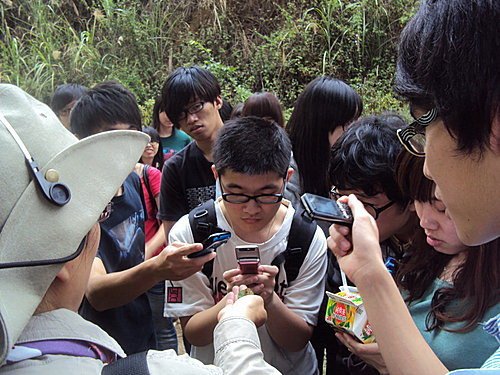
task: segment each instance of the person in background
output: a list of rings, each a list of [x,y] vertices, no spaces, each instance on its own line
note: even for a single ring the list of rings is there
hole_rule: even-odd
[[[51,99],[50,106],[59,119],[66,128],[70,130],[70,113],[77,100],[87,91],[87,88],[81,85],[73,83],[58,85]]]
[[[329,196],[331,185],[328,179],[328,162],[330,155],[330,148],[353,121],[361,115],[363,108],[362,99],[353,88],[344,82],[330,76],[320,76],[311,81],[297,99],[291,116],[286,128],[291,140],[293,153],[291,167],[295,170],[285,192],[285,196],[297,208],[300,204],[300,196],[305,193],[311,193],[325,197]],[[325,296],[320,313],[320,318],[313,334],[311,341],[315,349],[319,365],[319,373],[324,373],[322,364],[326,353],[326,374],[342,375],[346,370],[337,354],[341,347],[322,318],[327,301]],[[340,280],[340,273],[334,257],[329,254],[328,263],[328,275],[332,276],[326,281],[326,288],[331,291],[336,288]],[[327,223],[319,223],[326,235],[328,231]]]
[[[167,77],[162,90],[162,107],[177,129],[182,129],[195,140],[166,162],[162,171],[159,217],[163,222],[166,236],[168,240],[168,233],[177,220],[201,203],[214,198],[216,194],[215,179],[211,170],[212,162],[212,147],[218,131],[224,125],[218,110],[222,107],[221,91],[218,81],[212,73],[205,69],[196,66],[178,68]]]
[[[225,98],[223,98],[222,105],[219,111],[220,116],[223,122],[225,122],[231,118],[231,113],[232,115],[233,108],[229,101]]]
[[[280,127],[284,127],[285,125],[282,106],[278,98],[272,92],[259,92],[251,95],[245,102],[242,109],[241,117],[248,116],[255,116],[267,119],[276,122]]]
[[[234,119],[240,117],[243,109],[244,103],[239,103],[235,105],[231,113],[230,119]]]
[[[441,200],[435,198],[435,183],[423,176],[424,159],[416,157],[404,151],[399,155],[396,165],[395,174],[401,190],[406,192],[413,201],[422,230],[416,231],[413,240],[412,252],[398,270],[396,280],[415,323],[428,344],[448,369],[458,369],[478,367],[499,347],[494,337],[484,337],[483,323],[500,313],[500,296],[498,292],[500,288],[500,253],[491,248],[469,247],[465,245],[458,239],[455,226],[445,212],[446,208]],[[377,344],[361,344],[346,334],[336,334],[351,351],[376,368],[381,373],[388,373]]]
[[[454,222],[459,240],[469,246],[479,246],[500,251],[500,105],[500,42],[498,31],[500,15],[500,2],[488,0],[444,0],[440,1],[422,1],[418,10],[403,31],[400,39],[395,84],[396,92],[410,101],[410,110],[416,121],[398,132],[402,144],[415,155],[425,157],[424,174],[436,183],[435,195],[446,207],[446,213]],[[328,243],[344,271],[357,286],[362,297],[375,335],[389,372],[393,374],[416,374],[441,375],[447,373],[447,369],[428,345],[414,323],[394,281],[387,273],[382,260],[375,224],[355,195],[341,199],[349,204],[354,217],[352,230],[335,225]],[[498,374],[500,367],[500,347],[484,362],[480,369],[458,370],[449,374]],[[484,340],[489,333],[500,339],[498,334],[499,314],[485,326]]]
[[[160,138],[161,151],[163,158],[161,165],[162,168],[164,162],[186,146],[191,142],[191,138],[186,133],[179,129],[176,129],[166,114],[164,109],[162,106],[162,99],[160,95],[155,102],[153,109],[152,126],[159,134]],[[155,167],[161,170],[161,168]]]
[[[362,99],[353,88],[341,80],[328,76],[320,76],[310,82],[298,98],[286,128],[291,140],[293,152],[292,167],[295,171],[284,196],[296,206],[299,202],[299,197],[304,193],[311,193],[328,198],[331,187],[328,182],[328,164],[330,148],[353,121],[361,115],[363,108]]]
[[[116,339],[128,354],[140,352],[155,347],[156,343],[150,307],[146,292],[159,282],[169,279],[182,279],[198,271],[207,260],[211,259],[211,255],[194,260],[188,259],[184,256],[196,250],[190,246],[175,246],[176,250],[163,251],[157,256],[144,261],[145,242],[144,225],[145,218],[140,180],[136,173],[131,172],[112,200],[109,219],[101,224],[101,236],[98,254],[94,261],[81,310],[82,315],[102,327]],[[105,82],[95,86],[82,96],[73,109],[71,120],[71,127],[75,134],[82,139],[98,133],[114,130],[141,130],[141,114],[134,96],[130,91],[117,82]]]
[[[140,159],[135,168],[135,172],[140,176],[141,183],[147,218],[144,223],[145,227],[145,252],[144,256],[145,260],[158,255],[166,246],[165,234],[162,223],[157,218],[159,200],[161,177],[161,170],[163,163],[162,151],[160,145],[160,138],[158,133],[153,127],[143,127],[142,132],[150,136],[150,140],[146,146]],[[177,353],[177,334],[171,318],[167,318],[163,316],[163,310],[165,295],[164,281],[161,281],[151,288],[147,293],[152,313],[157,345],[158,350],[174,349]]]

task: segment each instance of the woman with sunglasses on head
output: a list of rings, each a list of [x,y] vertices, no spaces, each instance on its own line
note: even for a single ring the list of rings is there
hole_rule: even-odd
[[[446,208],[442,202],[434,196],[435,184],[424,176],[422,171],[424,160],[402,151],[397,162],[395,171],[400,188],[413,199],[422,230],[415,233],[413,252],[400,267],[396,276],[396,280],[417,327],[434,352],[447,368],[451,370],[463,368],[479,367],[494,351],[499,345],[494,338],[486,336],[480,323],[488,320],[500,313],[500,296],[498,292],[499,254],[493,248],[467,247],[458,238],[454,224],[445,212]],[[388,373],[377,344],[360,344],[347,334],[337,334],[340,340],[353,352],[383,373]]]

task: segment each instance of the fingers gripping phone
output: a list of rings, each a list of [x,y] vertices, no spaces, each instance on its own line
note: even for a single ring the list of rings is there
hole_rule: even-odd
[[[203,256],[217,250],[216,249],[220,246],[228,241],[231,236],[231,233],[227,231],[223,231],[221,232],[217,232],[212,234],[208,237],[202,242],[203,249],[197,252],[192,253],[187,256],[189,258],[195,258]]]
[[[243,274],[257,274],[260,263],[260,255],[258,246],[254,245],[242,245],[240,246],[236,246],[235,249],[236,257],[240,268]]]
[[[353,222],[353,218],[352,213],[349,207],[346,203],[339,202],[328,198],[308,193],[306,193],[301,196],[301,202],[309,216],[314,219],[351,227]]]

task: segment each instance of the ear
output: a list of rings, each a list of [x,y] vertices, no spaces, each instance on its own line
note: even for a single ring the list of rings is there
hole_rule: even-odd
[[[216,107],[218,111],[222,106],[223,102],[223,98],[222,100],[221,96],[217,96],[217,97],[214,103],[215,109]]]
[[[286,182],[289,182],[291,178],[295,172],[295,170],[293,168],[289,167],[286,173]]]
[[[214,164],[212,164],[211,168],[215,179],[217,180],[219,176],[218,177],[218,172],[217,172]]]
[[[494,154],[500,156],[500,114],[497,114],[494,118],[492,124],[490,138],[490,147]]]
[[[416,210],[415,211],[415,206],[414,201],[410,201],[412,202],[408,204],[408,208],[407,209],[411,212],[415,212]]]

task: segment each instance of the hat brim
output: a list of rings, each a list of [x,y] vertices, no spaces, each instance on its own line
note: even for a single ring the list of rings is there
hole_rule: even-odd
[[[111,131],[94,135],[71,145],[52,158],[42,169],[43,174],[49,169],[55,169],[60,175],[59,181],[65,183],[71,189],[71,201],[64,206],[59,207],[47,201],[31,181],[12,210],[0,233],[0,264],[35,259],[44,259],[65,258],[74,253],[81,241],[96,222],[103,209],[115,194],[125,179],[132,170],[143,151],[149,139],[148,135],[135,131]],[[58,265],[0,269],[0,363],[4,362],[9,348],[13,346],[62,266]]]

